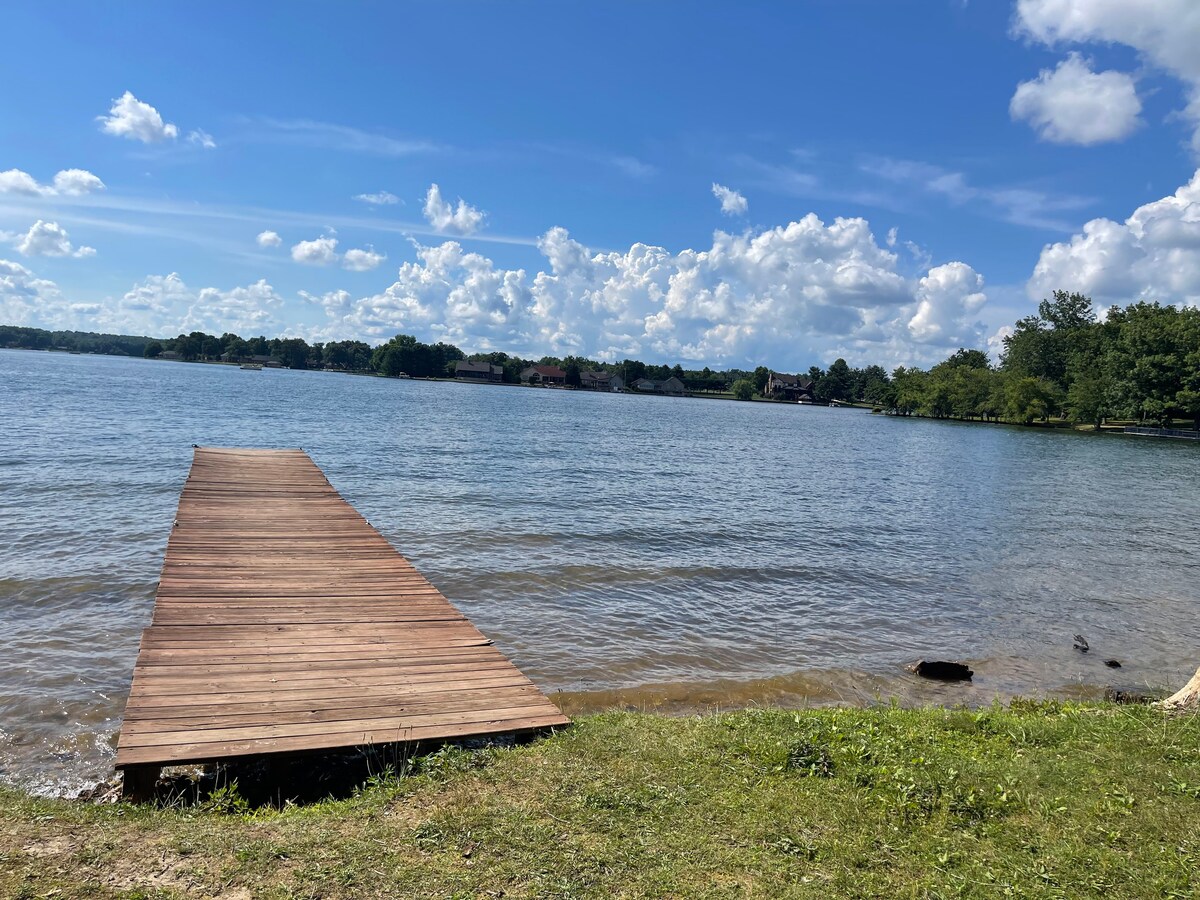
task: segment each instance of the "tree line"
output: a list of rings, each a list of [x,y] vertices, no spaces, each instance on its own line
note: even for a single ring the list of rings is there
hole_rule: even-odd
[[[1004,348],[997,366],[983,350],[962,348],[930,369],[900,366],[890,374],[881,366],[852,367],[839,357],[826,370],[815,366],[799,376],[808,380],[814,402],[861,402],[895,414],[1030,424],[1055,418],[1097,426],[1110,417],[1166,425],[1180,418],[1200,425],[1200,309],[1141,302],[1109,309],[1103,319],[1096,318],[1089,297],[1058,290],[1039,304],[1037,313],[1021,319],[1003,341]],[[498,351],[468,355],[456,346],[442,342],[427,344],[403,333],[376,347],[354,340],[311,343],[299,338],[272,338],[193,332],[168,339],[0,326],[0,346],[156,357],[170,351],[183,360],[239,362],[267,358],[293,369],[318,369],[428,378],[453,376],[458,360],[485,361],[501,368],[503,382],[518,383],[523,369],[536,364],[562,367],[567,385],[579,386],[582,371],[604,371],[621,375],[627,385],[641,378],[661,381],[676,376],[690,393],[765,398],[771,371],[763,365],[751,370],[687,369],[629,359],[613,363],[578,356],[526,358]]]
[[[1026,424],[1058,418],[1099,428],[1106,419],[1128,420],[1168,427],[1180,418],[1200,429],[1200,309],[1143,302],[1110,308],[1102,320],[1095,317],[1089,297],[1057,290],[1051,299],[1042,301],[1036,314],[1021,319],[1004,339],[1000,364],[993,367],[983,351],[962,349],[931,369],[896,368],[887,389],[874,402],[899,414],[988,421],[997,420]]]
[[[51,350],[109,355],[142,356],[146,345],[153,339],[147,337],[72,331],[50,331],[32,327],[0,325],[0,348]]]

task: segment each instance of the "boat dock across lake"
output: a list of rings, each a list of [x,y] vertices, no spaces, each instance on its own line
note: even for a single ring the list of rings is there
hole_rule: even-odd
[[[304,451],[197,448],[167,548],[151,624],[143,633],[117,751],[116,766],[124,771],[126,796],[148,796],[162,766],[219,761],[239,757],[531,731],[568,724],[569,720],[458,610],[341,497]]]

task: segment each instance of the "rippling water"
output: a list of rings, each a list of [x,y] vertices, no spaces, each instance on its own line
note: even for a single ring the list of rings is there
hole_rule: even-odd
[[[305,448],[342,493],[538,683],[574,711],[612,703],[685,706],[887,698],[956,702],[1017,693],[1084,693],[1113,679],[1102,658],[1121,658],[1120,682],[1164,685],[1185,680],[1200,659],[1196,606],[1200,593],[1200,444],[884,418],[850,410],[505,388],[14,351],[0,351],[0,620],[5,638],[0,680],[0,779],[62,791],[107,775],[141,630],[148,623],[165,543],[194,444]],[[904,674],[900,666],[923,654],[972,660],[978,675],[970,688],[930,686]],[[1094,650],[1085,657],[1070,649],[1074,632],[1086,634]]]

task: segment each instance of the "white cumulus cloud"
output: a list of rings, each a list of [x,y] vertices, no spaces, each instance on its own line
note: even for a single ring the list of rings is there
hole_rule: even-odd
[[[353,199],[372,205],[393,205],[401,202],[399,197],[387,191],[380,191],[375,193],[366,193],[355,195]]]
[[[39,278],[27,268],[16,262],[0,259],[0,323],[50,328],[71,325],[64,317],[67,311],[67,305],[58,287],[54,282]]]
[[[342,318],[351,311],[353,297],[347,290],[334,290],[318,296],[305,291],[298,292],[301,298],[310,303],[322,307],[331,318]]]
[[[137,99],[131,92],[127,91],[113,102],[108,115],[98,117],[103,132],[108,134],[146,143],[153,143],[177,139],[179,131],[176,125],[165,122],[158,110],[149,104]]]
[[[324,334],[343,337],[386,338],[400,330],[474,349],[496,349],[536,355],[577,353],[612,360],[627,356],[717,365],[769,365],[799,369],[843,355],[852,362],[889,364],[936,361],[960,346],[983,347],[987,336],[978,314],[986,301],[981,276],[963,262],[950,262],[911,278],[903,273],[898,255],[877,243],[865,219],[837,219],[827,225],[812,214],[786,225],[739,235],[716,231],[710,248],[675,252],[639,243],[622,252],[594,252],[574,239],[562,228],[550,228],[537,244],[546,262],[539,272],[505,268],[453,241],[417,248],[417,260],[400,265],[395,282],[381,292],[349,302],[323,303],[331,319]]]
[[[428,188],[423,212],[427,220],[436,231],[466,236],[474,233],[482,224],[486,214],[468,204],[460,198],[455,206],[443,199],[439,186],[435,183]]]
[[[369,246],[364,249],[351,249],[346,251],[342,258],[342,266],[347,270],[360,272],[375,269],[380,263],[386,259],[386,255],[376,252],[373,247]]]
[[[106,189],[104,183],[92,173],[81,169],[68,169],[59,171],[54,177],[52,184],[41,184],[29,173],[16,169],[11,169],[0,173],[0,193],[12,193],[33,196],[54,196],[58,195],[79,196]]]
[[[106,189],[104,184],[99,177],[88,171],[80,169],[66,169],[58,172],[54,177],[53,188],[55,193],[71,196],[80,196]]]
[[[336,250],[338,243],[337,239],[327,235],[313,240],[297,242],[291,249],[291,256],[294,261],[310,265],[325,266],[337,262],[339,256]]]
[[[279,315],[284,305],[283,299],[264,278],[249,285],[225,289],[206,287],[198,290],[190,288],[177,272],[164,275],[148,275],[129,290],[114,308],[107,308],[98,318],[97,325],[127,329],[134,332],[168,336],[198,330],[219,335],[229,330],[244,336],[262,334],[273,336],[284,330]]]
[[[979,311],[986,301],[986,296],[983,292],[983,278],[969,266],[961,262],[954,262],[933,268],[919,280],[916,294],[918,301],[916,311],[906,325],[916,340],[925,343],[970,343],[963,331],[964,327],[970,327],[970,317]],[[972,340],[979,336],[973,333]]]
[[[83,246],[77,248],[73,247],[67,231],[57,223],[37,220],[25,234],[15,236],[14,246],[22,255],[30,257],[37,256],[66,257],[71,256],[79,258],[93,256],[96,252],[94,248]]]
[[[1016,18],[1018,30],[1028,36],[1047,45],[1074,43],[1121,44],[1135,49],[1146,64],[1169,74],[1182,82],[1186,97],[1183,113],[1193,126],[1192,146],[1200,154],[1200,46],[1200,4],[1192,0],[1018,0]]]
[[[264,230],[257,235],[256,242],[260,247],[269,248],[279,247],[282,242],[280,235],[274,231],[270,230]]]
[[[1048,245],[1043,249],[1026,289],[1031,298],[1047,297],[1055,289],[1083,292],[1104,306],[1141,300],[1200,306],[1200,169],[1187,184],[1180,187],[1174,194],[1138,207],[1123,223],[1104,218],[1093,219],[1068,241]]]
[[[728,215],[745,215],[748,210],[748,202],[744,196],[738,192],[714,182],[711,189],[714,196],[720,201],[721,211]]]
[[[34,196],[42,194],[45,188],[41,185],[29,174],[20,170],[12,169],[0,173],[0,192],[22,194]]]
[[[1121,140],[1138,128],[1142,108],[1132,76],[1116,71],[1093,72],[1088,61],[1076,53],[1071,53],[1055,70],[1041,70],[1039,78],[1019,84],[1010,103],[1010,113],[1014,120],[1027,120],[1043,139],[1057,143],[1088,145]]]

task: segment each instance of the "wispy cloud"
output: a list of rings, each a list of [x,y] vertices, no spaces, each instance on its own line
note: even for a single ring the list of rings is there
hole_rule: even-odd
[[[1078,223],[1062,215],[1083,210],[1094,202],[1093,198],[1069,194],[1059,194],[1022,185],[980,186],[972,183],[964,173],[925,162],[884,157],[867,157],[860,161],[859,168],[861,172],[894,185],[903,190],[939,196],[953,206],[971,206],[984,215],[1017,225],[1050,231],[1073,231]]]
[[[729,161],[745,173],[742,179],[746,184],[778,194],[808,200],[829,200],[891,211],[904,211],[903,204],[889,192],[855,187],[841,187],[816,174],[808,168],[799,168],[793,165],[766,162],[746,154],[737,154]],[[811,158],[811,154],[802,151],[792,153],[799,161],[804,162]]]
[[[242,140],[276,143],[291,143],[299,145],[396,158],[448,150],[446,146],[424,139],[400,137],[339,124],[303,119],[284,119],[262,118],[247,120],[249,127],[241,136]]]
[[[390,205],[400,204],[404,206],[402,199],[388,191],[384,190],[373,193],[365,193],[354,195],[353,199],[375,206]]]
[[[371,216],[338,215],[250,206],[219,206],[155,199],[134,195],[108,194],[83,197],[57,197],[50,201],[35,201],[30,198],[9,201],[8,197],[0,197],[0,222],[11,221],[15,224],[23,219],[52,215],[60,221],[123,233],[152,235],[216,247],[213,238],[169,223],[189,220],[245,223],[256,235],[265,225],[276,231],[282,227],[356,229],[416,238],[432,238],[442,241],[447,236],[425,221],[403,221]],[[487,232],[455,237],[459,241],[537,247],[539,236],[524,237]],[[221,248],[245,256],[245,246],[222,241]]]
[[[533,155],[552,156],[577,160],[595,166],[613,169],[630,178],[641,180],[652,178],[659,173],[658,167],[630,154],[610,151],[602,148],[544,142],[515,143],[507,148],[501,148],[502,152],[514,152],[527,156]]]
[[[657,174],[658,168],[635,157],[627,155],[617,154],[613,155],[600,155],[593,158],[612,166],[630,177],[642,179],[651,177]]]

